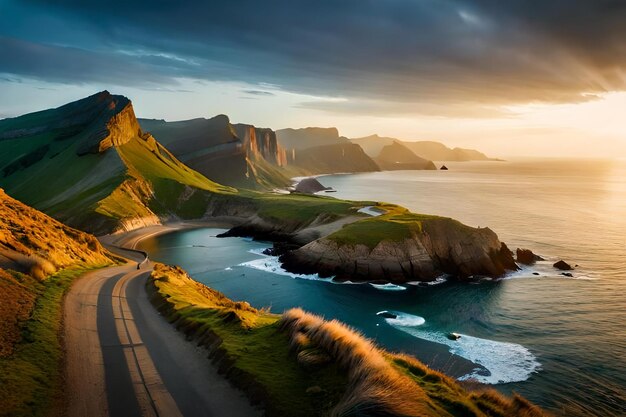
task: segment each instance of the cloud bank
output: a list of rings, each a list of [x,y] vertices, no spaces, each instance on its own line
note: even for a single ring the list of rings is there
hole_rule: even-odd
[[[347,100],[301,104],[305,107],[346,112],[415,112],[425,114],[465,114],[469,117],[504,114],[496,107],[531,102],[561,103],[586,101],[608,91],[626,91],[626,2],[619,0],[553,0],[547,3],[528,0],[303,0],[175,1],[171,0],[86,2],[79,0],[9,0],[0,3],[0,73],[73,84],[96,82],[125,85],[175,88],[181,78],[215,81],[238,81],[258,85],[272,85],[286,91],[317,96],[342,97]],[[255,89],[241,92],[250,96],[269,97],[270,92]]]

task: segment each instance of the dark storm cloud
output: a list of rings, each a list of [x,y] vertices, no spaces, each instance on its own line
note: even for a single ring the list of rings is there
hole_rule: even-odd
[[[593,97],[585,94],[626,89],[626,0],[554,0],[541,2],[529,0],[304,0],[176,1],[172,0],[87,2],[80,0],[32,0],[13,5],[13,15],[8,22],[0,20],[0,35],[28,39],[30,47],[16,48],[17,39],[5,39],[0,47],[18,60],[0,60],[0,72],[35,76],[68,82],[105,81],[124,85],[140,83],[172,83],[177,76],[208,80],[228,80],[274,84],[286,90],[310,94],[351,97],[351,102],[316,105],[357,111],[353,99],[367,100],[369,106],[391,109],[393,104],[410,109],[450,106],[455,109],[469,103],[484,107],[533,101],[560,102],[583,101]],[[35,17],[44,15],[52,22],[67,22],[67,33],[88,29],[85,37],[76,37],[73,45],[68,35],[37,26]],[[11,22],[19,22],[19,29],[11,30]],[[53,62],[51,68],[44,67],[41,62]],[[44,46],[58,41],[64,46]]]

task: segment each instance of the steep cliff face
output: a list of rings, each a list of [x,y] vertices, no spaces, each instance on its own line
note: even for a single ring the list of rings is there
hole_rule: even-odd
[[[475,229],[446,218],[427,218],[404,224],[406,230],[400,230],[394,220],[366,220],[346,225],[342,230],[312,242],[281,257],[284,267],[291,271],[301,273],[318,273],[322,276],[335,276],[340,280],[402,283],[410,281],[432,281],[442,274],[450,274],[462,279],[476,275],[500,277],[508,270],[517,269],[511,253],[492,230],[487,228]],[[372,230],[379,234],[372,239]]]
[[[0,121],[0,167],[2,174],[0,185],[17,198],[73,226],[97,233],[113,232],[150,224],[158,224],[161,219],[192,215],[200,217],[204,208],[197,192],[189,193],[188,189],[216,192],[234,192],[210,181],[182,164],[150,135],[143,132],[136,119],[131,102],[126,97],[111,95],[106,91],[61,107]]]
[[[287,152],[278,142],[276,134],[272,129],[266,128],[259,128],[252,125],[240,124],[236,124],[232,126],[240,139],[244,148],[248,153],[248,158],[257,158],[261,157],[270,163],[280,167],[287,165]]]
[[[293,151],[290,164],[301,169],[308,175],[354,172],[372,172],[380,170],[379,166],[357,145],[349,143],[332,144]]]
[[[157,120],[140,119],[140,123],[144,129],[149,131],[184,163],[209,178],[219,183],[237,187],[254,189],[258,188],[265,189],[285,186],[289,184],[289,180],[279,169],[287,163],[286,151],[278,145],[275,134],[271,129],[265,129],[243,124],[232,125],[226,115],[219,115],[210,119],[197,119],[175,122],[168,122]]]
[[[339,136],[338,129],[333,127],[329,128],[309,127],[308,128],[294,129],[290,128],[277,130],[276,132],[279,143],[287,150],[295,149],[298,150],[327,145],[345,144],[349,143],[349,139]]]

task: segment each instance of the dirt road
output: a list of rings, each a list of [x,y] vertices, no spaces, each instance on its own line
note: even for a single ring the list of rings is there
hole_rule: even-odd
[[[179,416],[260,416],[260,411],[251,407],[244,395],[229,384],[210,363],[205,350],[188,341],[158,314],[147,298],[145,283],[152,267],[148,261],[138,271],[135,263],[124,266],[108,268],[89,273],[75,282],[65,300],[64,308],[67,381],[69,404],[68,415],[72,417]]]

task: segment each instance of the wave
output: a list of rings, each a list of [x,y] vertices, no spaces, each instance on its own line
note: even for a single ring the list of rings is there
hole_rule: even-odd
[[[262,252],[266,249],[252,249],[247,252],[263,257],[261,258],[239,264],[239,266],[242,266],[289,277],[303,279],[330,282],[332,278],[322,278],[317,274],[297,274],[289,272],[282,267],[278,257],[267,255]]]
[[[376,284],[370,283],[371,286],[379,290],[390,291],[403,291],[407,289],[407,288],[402,286],[390,283],[382,284]]]
[[[357,210],[357,212],[369,215],[369,216],[376,217],[383,215],[386,212],[380,210],[373,206],[367,206]]]
[[[563,276],[561,272],[553,267],[553,261],[540,261],[532,265],[521,265],[519,270],[507,273],[501,280],[536,278],[555,278],[581,280],[597,280],[598,278],[589,275],[585,272],[575,270],[571,271],[564,271],[572,273],[573,277]]]
[[[462,380],[475,380],[483,383],[496,384],[526,381],[531,375],[539,370],[541,366],[536,357],[524,346],[513,343],[490,340],[459,333],[460,338],[454,340],[448,339],[448,334],[421,327],[425,322],[424,318],[405,313],[391,312],[398,316],[394,318],[385,318],[386,322],[399,330],[418,338],[447,346],[450,353],[464,358],[480,366],[469,373],[457,379]]]
[[[392,326],[409,327],[421,326],[425,323],[425,319],[423,317],[400,312],[394,311],[389,311],[385,310],[377,313],[377,315],[381,316],[388,315],[393,315],[396,317],[385,317],[385,321]]]
[[[406,283],[408,285],[417,286],[421,286],[428,285],[426,286],[438,285],[447,282],[448,278],[449,277],[445,275],[441,275],[434,280],[432,281],[410,281]]]

